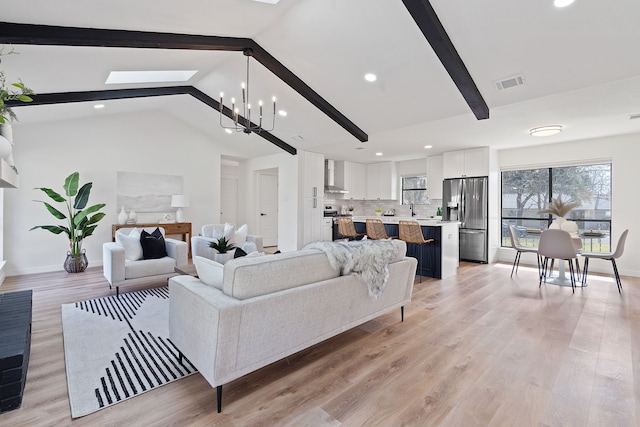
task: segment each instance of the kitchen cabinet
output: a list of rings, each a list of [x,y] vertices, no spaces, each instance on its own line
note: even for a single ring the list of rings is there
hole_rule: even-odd
[[[301,183],[300,200],[303,214],[300,220],[298,245],[301,247],[308,243],[315,241],[320,241],[323,239],[324,213],[324,156],[320,154],[303,151],[299,151],[299,168],[298,175],[301,179]]]
[[[323,218],[323,225],[322,240],[325,241],[332,241],[333,239],[333,217],[327,217]]]
[[[299,154],[302,158],[303,169],[303,198],[311,197],[324,198],[324,155],[310,152],[300,152]]]
[[[320,198],[305,198],[303,202],[303,211],[302,236],[301,246],[317,241],[322,241],[324,238],[324,224],[323,207],[324,199]]]
[[[447,178],[472,177],[489,176],[489,147],[481,147],[479,148],[446,152],[443,155],[443,177]]]
[[[443,156],[433,156],[427,158],[427,191],[429,199],[442,199],[443,181]]]
[[[394,162],[379,162],[381,163],[366,164],[366,200],[397,200],[397,176],[396,167]]]
[[[366,194],[366,165],[364,164],[346,161],[336,161],[335,178],[337,183],[349,192],[343,195],[343,199],[365,200]]]

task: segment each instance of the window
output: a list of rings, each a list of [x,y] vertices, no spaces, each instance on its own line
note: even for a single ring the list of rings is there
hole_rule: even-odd
[[[430,204],[427,194],[427,176],[408,176],[402,178],[402,204],[405,205],[409,204],[422,205]]]
[[[563,202],[578,201],[580,205],[567,214],[566,219],[577,222],[585,251],[594,252],[610,252],[611,218],[611,163],[601,164],[506,171],[502,171],[502,246],[511,247],[507,225],[514,225],[522,243],[526,245],[537,246],[540,231],[548,228],[554,218],[551,214],[538,214],[538,211],[546,209],[550,200],[560,198]]]

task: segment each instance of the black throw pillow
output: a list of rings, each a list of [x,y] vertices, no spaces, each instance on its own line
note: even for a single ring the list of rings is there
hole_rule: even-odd
[[[243,249],[239,248],[238,247],[235,251],[234,255],[234,259],[237,258],[242,257],[247,255],[247,254]]]
[[[141,233],[140,241],[142,246],[143,254],[143,259],[155,259],[162,258],[167,256],[165,240],[159,228],[156,228],[151,234],[144,230]]]

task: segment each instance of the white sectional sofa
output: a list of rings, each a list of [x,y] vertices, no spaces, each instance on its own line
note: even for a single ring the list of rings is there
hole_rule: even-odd
[[[395,309],[401,308],[402,319],[404,314],[404,306],[410,302],[417,265],[416,259],[405,257],[406,245],[403,241],[393,240],[393,259],[388,264],[389,276],[382,294],[375,298],[370,297],[367,284],[356,274],[341,275],[340,269],[332,266],[326,253],[316,249],[256,257],[241,257],[224,264],[222,282],[211,286],[192,276],[177,276],[169,279],[170,299],[169,327],[171,340],[213,387],[217,387],[218,412],[221,411],[222,385]]]

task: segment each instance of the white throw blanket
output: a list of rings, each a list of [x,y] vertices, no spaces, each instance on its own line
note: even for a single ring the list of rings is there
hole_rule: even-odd
[[[314,242],[307,245],[303,249],[317,249],[325,252],[332,267],[339,269],[341,276],[354,273],[360,276],[368,286],[369,295],[374,299],[381,295],[386,285],[389,275],[388,264],[398,257],[398,247],[392,240],[361,240],[348,242],[343,241],[327,242]]]

